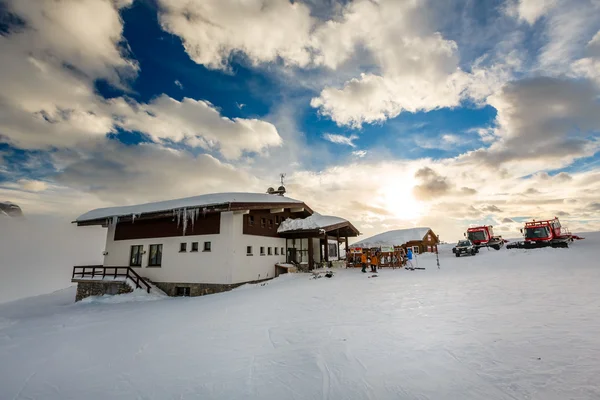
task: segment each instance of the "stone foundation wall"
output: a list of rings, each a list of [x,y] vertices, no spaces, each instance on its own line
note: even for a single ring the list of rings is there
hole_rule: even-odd
[[[229,291],[237,287],[247,284],[253,284],[267,281],[273,278],[266,279],[235,284],[218,284],[196,283],[188,283],[156,282],[152,281],[152,283],[162,290],[169,296],[177,296],[177,287],[189,288],[190,297],[201,296]]]
[[[96,282],[88,281],[78,281],[77,285],[76,302],[91,296],[101,296],[107,294],[113,295],[116,294],[123,294],[132,292],[134,290],[129,285],[123,282],[104,282],[100,281]]]

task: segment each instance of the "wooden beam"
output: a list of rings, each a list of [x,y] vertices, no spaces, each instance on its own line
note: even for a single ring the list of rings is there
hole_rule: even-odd
[[[308,238],[308,256],[309,270],[315,269],[314,268],[314,257],[313,244],[313,240],[312,238]]]
[[[238,215],[248,215],[250,212],[250,210],[237,210],[232,212],[235,214]]]
[[[300,207],[298,208],[292,208],[291,207],[290,212],[295,213],[304,212],[305,210],[305,208],[304,207]]]
[[[324,258],[327,263],[329,263],[329,258],[328,241],[328,237],[325,233],[324,238],[325,238],[324,253]]]
[[[270,213],[273,214],[279,213],[283,213],[285,209],[283,208],[276,208],[274,209],[270,209]]]

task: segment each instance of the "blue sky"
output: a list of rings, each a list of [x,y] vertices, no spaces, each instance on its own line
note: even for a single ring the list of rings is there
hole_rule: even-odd
[[[2,2],[1,82],[6,89],[0,99],[0,198],[20,203],[29,214],[58,213],[67,215],[100,206],[150,201],[218,191],[261,191],[277,182],[279,172],[286,172],[291,196],[304,199],[322,212],[346,216],[367,233],[394,227],[436,224],[443,233],[456,234],[472,223],[495,221],[501,231],[516,232],[519,224],[506,222],[515,217],[534,217],[561,212],[576,226],[595,226],[595,175],[598,171],[600,21],[591,16],[600,11],[594,1],[551,1],[517,0],[424,2],[359,0],[340,2],[269,0],[259,1],[103,0],[25,3],[11,0]]]

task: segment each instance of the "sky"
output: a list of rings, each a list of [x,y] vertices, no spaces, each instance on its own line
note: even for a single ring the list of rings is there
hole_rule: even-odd
[[[600,0],[352,0],[42,0],[36,1],[0,0],[0,199],[19,204],[27,216],[54,215],[69,221],[92,208],[133,204],[218,192],[263,192],[279,183],[279,174],[284,172],[288,196],[305,201],[315,211],[347,218],[366,236],[392,229],[429,226],[445,241],[456,241],[471,224],[492,224],[497,232],[515,238],[524,220],[557,217],[574,231],[600,231]]]

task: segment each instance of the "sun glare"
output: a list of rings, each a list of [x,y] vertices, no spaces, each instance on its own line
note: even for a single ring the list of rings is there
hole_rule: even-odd
[[[389,212],[395,217],[399,219],[413,221],[417,219],[423,215],[425,210],[425,204],[415,198],[412,192],[413,183],[405,182],[397,182],[396,180],[395,184],[382,188],[380,201]]]

